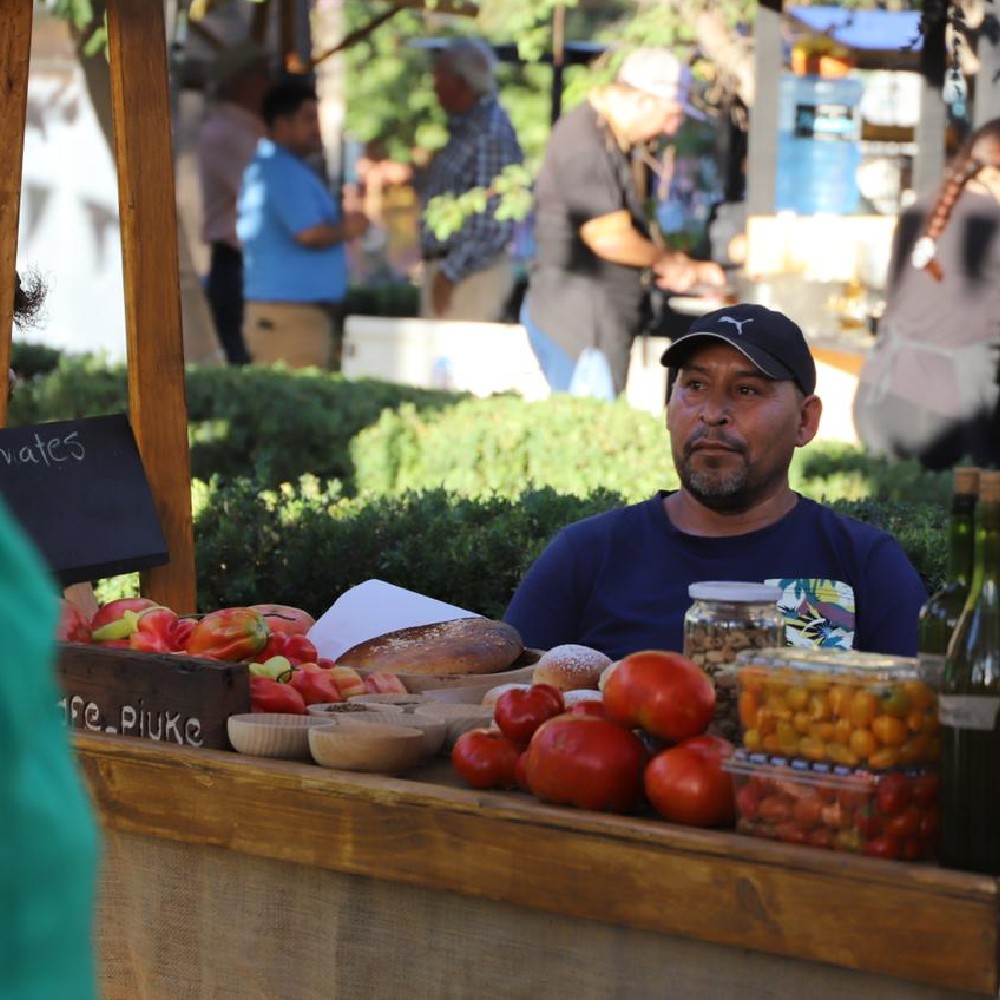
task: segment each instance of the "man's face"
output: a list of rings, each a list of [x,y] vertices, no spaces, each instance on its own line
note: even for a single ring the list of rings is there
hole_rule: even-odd
[[[660,98],[649,94],[641,93],[638,97],[638,113],[634,128],[636,140],[640,142],[648,141],[663,136],[673,136],[683,123],[684,111],[682,104],[676,100]]]
[[[695,347],[683,365],[671,393],[666,416],[673,458],[682,486],[705,507],[718,512],[744,513],[787,483],[787,472],[794,450],[812,440],[818,427],[821,405],[817,396],[804,397],[793,382],[768,379],[744,354],[724,343],[707,340],[704,346]]]
[[[448,115],[464,113],[474,102],[475,96],[464,79],[452,72],[446,59],[440,58],[435,61],[433,68],[433,84],[436,97],[442,109]]]
[[[276,119],[272,130],[273,140],[296,155],[304,158],[322,150],[322,139],[317,100],[307,100],[300,105],[296,112],[290,115],[281,116]]]

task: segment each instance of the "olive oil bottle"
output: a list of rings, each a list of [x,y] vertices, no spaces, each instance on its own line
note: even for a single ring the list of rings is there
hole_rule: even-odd
[[[938,685],[943,674],[948,645],[966,603],[972,574],[974,549],[974,515],[977,498],[980,469],[975,468],[958,468],[954,470],[950,526],[950,541],[948,574],[946,583],[929,598],[921,611],[919,620],[918,643],[921,672],[925,679],[934,686]]]
[[[940,694],[939,713],[941,725],[941,863],[947,867],[1000,876],[1000,472],[981,472],[976,514],[974,568],[967,601],[948,647]]]

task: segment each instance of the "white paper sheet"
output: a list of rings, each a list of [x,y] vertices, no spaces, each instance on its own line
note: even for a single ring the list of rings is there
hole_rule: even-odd
[[[430,624],[460,618],[481,617],[474,613],[379,580],[372,579],[356,586],[343,594],[318,620],[308,634],[320,656],[336,659],[345,651],[361,642],[401,628]]]

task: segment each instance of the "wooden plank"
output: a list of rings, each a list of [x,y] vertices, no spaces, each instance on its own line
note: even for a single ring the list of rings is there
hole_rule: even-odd
[[[104,737],[80,736],[76,743],[100,813],[110,828],[505,901],[533,909],[894,976],[900,979],[996,996],[998,988],[998,883],[996,879],[768,843],[726,832],[690,830],[650,819],[625,818],[543,806],[523,795],[475,792],[416,781],[336,773],[305,764],[274,762],[209,751],[193,752]]]
[[[170,552],[170,563],[142,573],[142,593],[180,613],[195,610],[196,595],[180,297],[176,208],[163,3],[159,0],[107,0],[107,15],[124,280],[130,416]]]
[[[6,386],[6,375],[10,362],[14,289],[13,285],[18,237],[21,181],[33,10],[32,0],[7,0],[0,22],[0,120],[3,124],[3,140],[0,144],[0,371],[3,375],[3,383],[0,389],[0,426],[6,425],[8,408]]]
[[[82,731],[115,733],[174,745],[228,750],[227,717],[250,711],[249,677],[247,664],[224,663],[170,654],[139,653],[126,649],[77,644],[61,644],[57,664],[57,678],[64,696],[58,703],[68,725]]]

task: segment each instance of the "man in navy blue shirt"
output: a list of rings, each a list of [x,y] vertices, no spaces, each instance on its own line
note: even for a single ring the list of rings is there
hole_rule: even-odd
[[[756,581],[779,585],[789,644],[847,648],[909,656],[916,653],[918,611],[928,595],[899,544],[885,532],[837,513],[790,490],[788,471],[793,452],[815,438],[823,406],[815,393],[815,365],[799,326],[781,313],[745,303],[717,310],[695,321],[688,334],[675,340],[661,359],[670,372],[667,426],[681,489],[569,525],[561,530],[526,574],[505,615],[530,647],[546,649],[569,642],[589,645],[616,659],[640,649],[683,649],[683,615],[690,605],[689,584],[709,580]]]

